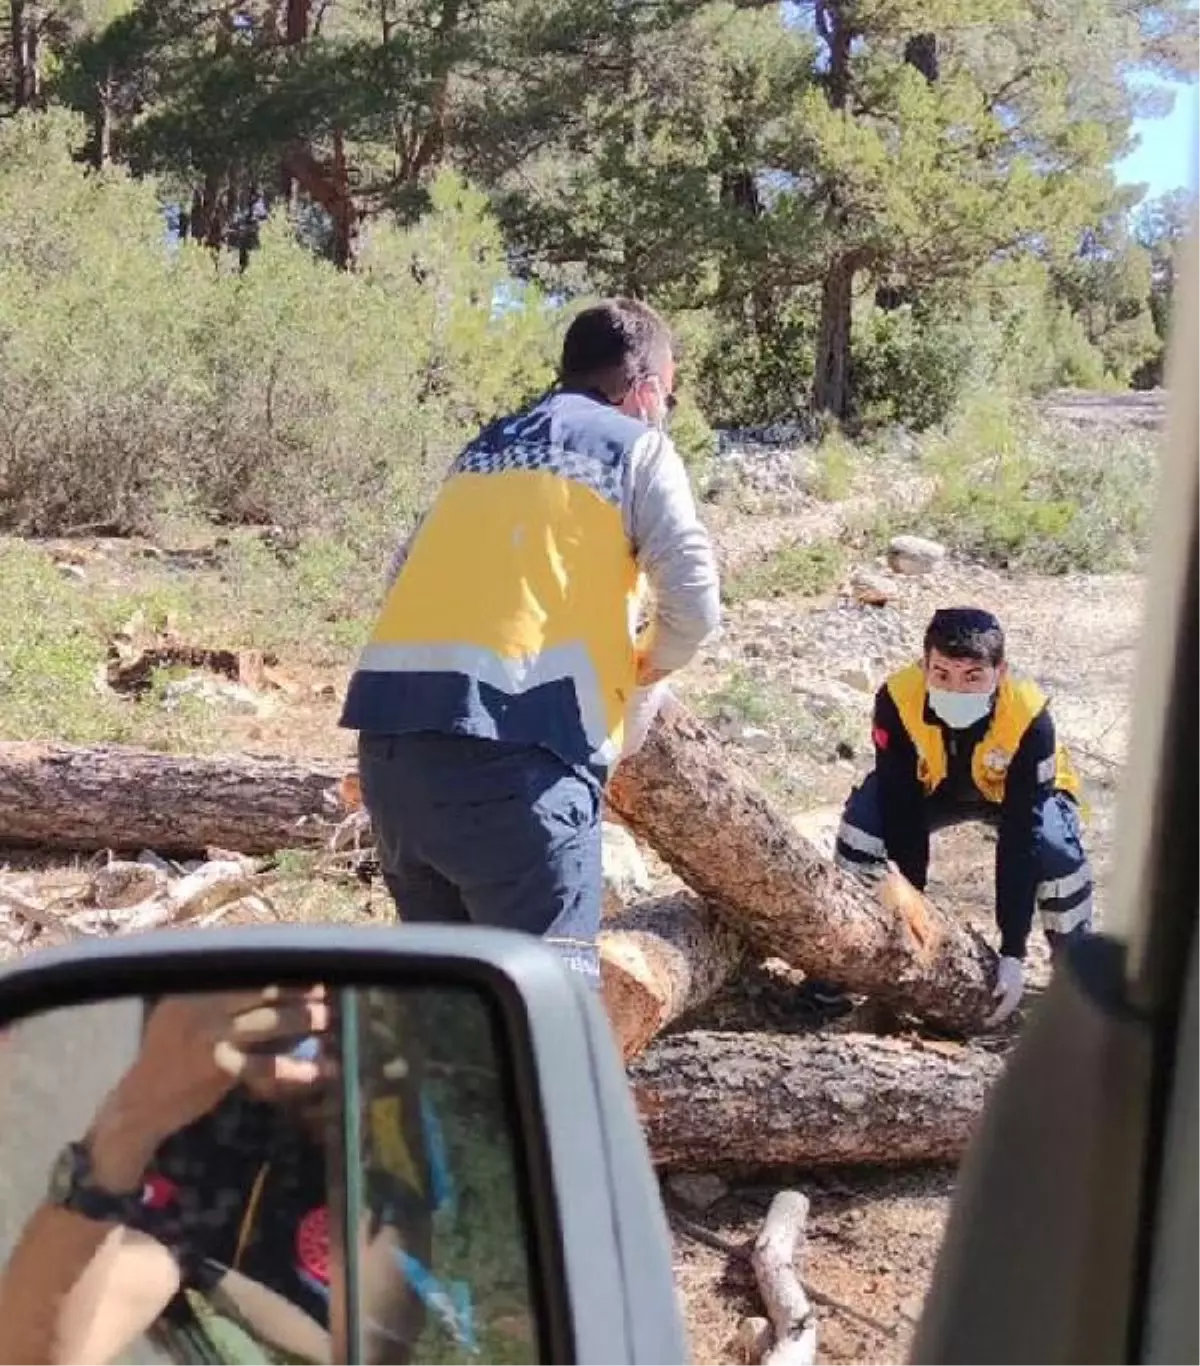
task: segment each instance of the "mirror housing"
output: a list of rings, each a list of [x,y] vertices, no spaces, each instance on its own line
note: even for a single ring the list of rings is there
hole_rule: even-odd
[[[505,930],[428,926],[357,929],[296,925],[196,932],[164,931],[116,940],[89,941],[24,959],[0,973],[0,1098],[4,1093],[4,1031],[32,1015],[123,998],[320,983],[329,988],[406,988],[432,985],[471,988],[488,1002],[501,1026],[496,1035],[511,1086],[514,1134],[525,1157],[525,1212],[531,1273],[538,1293],[542,1360],[581,1363],[671,1363],[688,1359],[673,1281],[670,1238],[649,1156],[606,1016],[594,992],[537,939]]]

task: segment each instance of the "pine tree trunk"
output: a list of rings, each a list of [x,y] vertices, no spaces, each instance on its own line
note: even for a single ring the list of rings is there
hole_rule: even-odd
[[[664,1168],[872,1165],[957,1161],[969,1141],[990,1088],[1003,1066],[1003,1057],[982,1050],[941,1044],[921,1044],[870,1035],[817,1033],[788,1035],[696,1031],[663,1038],[631,1065],[628,1076],[655,1165]]]
[[[10,27],[9,37],[13,108],[18,111],[36,106],[40,101],[39,53],[41,16],[37,7],[26,0],[10,0]]]
[[[943,914],[898,876],[883,885],[881,895],[836,867],[771,804],[750,777],[736,767],[716,737],[672,698],[655,722],[642,748],[616,768],[605,797],[617,815],[670,865],[675,873],[763,956],[776,955],[812,975],[957,1032],[977,1031],[988,1010],[995,956],[979,935]]]
[[[738,936],[698,899],[685,892],[632,907],[606,923],[599,938],[604,1002],[625,1060],[642,1051],[656,1035],[684,1013],[702,1004],[724,985],[743,959],[744,948]]]
[[[213,847],[247,853],[263,853],[320,842],[339,812],[332,791],[345,769],[338,766],[250,756],[177,756],[120,747],[81,748],[58,744],[0,743],[0,843],[48,846],[81,850],[154,850],[167,854],[197,854]]]
[[[814,381],[813,402],[816,412],[828,413],[842,422],[850,416],[850,373],[851,312],[854,271],[852,259],[838,256],[830,264],[824,279]]]

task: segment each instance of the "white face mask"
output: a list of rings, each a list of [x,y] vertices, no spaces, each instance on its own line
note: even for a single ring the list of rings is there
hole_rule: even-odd
[[[665,432],[667,427],[668,403],[661,381],[655,376],[651,376],[650,381],[653,385],[658,402],[658,413],[656,417],[643,405],[639,406],[638,416],[649,425],[661,432]]]
[[[957,692],[929,687],[928,692],[929,706],[936,716],[952,729],[961,730],[968,729],[986,717],[991,709],[995,691],[984,693],[969,693]]]

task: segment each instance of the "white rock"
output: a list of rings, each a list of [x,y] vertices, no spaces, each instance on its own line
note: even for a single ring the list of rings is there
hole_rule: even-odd
[[[651,890],[651,880],[642,855],[634,837],[625,827],[605,820],[602,824],[602,873],[605,892],[605,909],[609,913]]]
[[[895,572],[908,575],[923,575],[933,572],[945,558],[946,552],[945,547],[934,541],[916,536],[903,535],[892,538],[888,550],[888,564]]]
[[[872,694],[876,691],[876,683],[872,671],[865,665],[857,665],[840,671],[837,676],[838,681],[857,692]]]

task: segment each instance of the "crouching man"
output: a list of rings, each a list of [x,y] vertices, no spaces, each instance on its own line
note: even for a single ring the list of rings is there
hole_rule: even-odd
[[[850,795],[837,836],[837,862],[844,868],[867,877],[882,875],[890,860],[918,890],[926,886],[931,831],[966,821],[981,820],[998,827],[995,889],[1000,958],[994,995],[998,1003],[987,1024],[998,1024],[1016,1009],[1024,990],[1023,960],[1036,906],[1053,954],[1068,937],[1087,933],[1091,925],[1093,880],[1081,838],[1079,782],[1057,737],[1045,696],[1035,683],[1008,672],[1002,626],[992,614],[972,607],[938,610],[926,631],[923,660],[894,673],[876,695],[874,718],[875,769]]]

